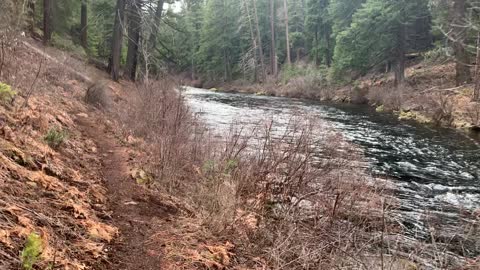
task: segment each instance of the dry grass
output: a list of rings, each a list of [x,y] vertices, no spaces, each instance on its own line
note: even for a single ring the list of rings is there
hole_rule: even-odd
[[[279,134],[271,122],[249,129],[234,127],[219,141],[187,110],[182,97],[174,89],[176,85],[168,81],[160,81],[137,87],[128,112],[122,119],[126,128],[144,140],[148,158],[144,163],[150,165],[149,170],[155,175],[157,188],[166,191],[191,205],[201,226],[217,239],[227,239],[235,245],[236,264],[253,268],[262,266],[274,269],[306,269],[329,268],[344,265],[362,265],[363,256],[377,252],[382,239],[371,233],[381,231],[391,224],[384,215],[390,201],[385,202],[382,185],[372,185],[375,181],[359,168],[360,155],[357,150],[346,144],[338,134],[328,132],[318,145],[318,139],[312,135],[326,127],[312,119],[292,118],[287,128]],[[167,257],[187,263],[185,256],[178,256],[178,248],[170,247],[176,255]],[[316,156],[314,149],[323,147],[322,157]]]
[[[124,117],[124,124],[137,136],[143,138],[145,150],[150,158],[143,161],[155,175],[157,189],[165,191],[191,207],[191,216],[177,219],[173,228],[153,237],[152,241],[165,244],[167,269],[215,268],[242,269],[414,269],[423,265],[438,267],[458,267],[465,261],[446,251],[445,245],[418,242],[403,235],[401,223],[390,214],[398,202],[389,194],[388,182],[371,177],[362,167],[362,154],[340,136],[319,122],[304,116],[292,117],[288,126],[280,132],[269,120],[250,129],[235,125],[225,134],[213,134],[189,112],[180,94],[175,91],[175,82],[160,81],[148,86],[138,86],[128,110],[128,117]],[[321,139],[314,134],[326,134]],[[318,155],[318,148],[324,150]]]
[[[112,101],[107,92],[108,81],[98,81],[89,87],[86,92],[85,98],[85,102],[86,102],[100,109],[108,109],[111,105]]]

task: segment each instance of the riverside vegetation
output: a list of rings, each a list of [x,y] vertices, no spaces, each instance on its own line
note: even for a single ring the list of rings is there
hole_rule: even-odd
[[[461,26],[474,21],[462,8],[476,12],[475,3],[455,1],[453,20],[444,14],[449,5],[441,1],[351,1],[284,1],[282,6],[276,1],[188,1],[177,3],[166,1],[50,1],[6,1],[0,2],[0,98],[0,269],[370,269],[477,269],[480,259],[447,252],[450,242],[413,241],[405,237],[390,210],[400,206],[392,195],[387,181],[371,176],[359,163],[364,162],[361,151],[319,120],[302,115],[292,117],[283,133],[274,135],[275,127],[268,120],[252,129],[235,126],[220,138],[191,113],[177,89],[189,79],[192,84],[260,85],[260,94],[278,90],[281,84],[302,93],[317,91],[331,92],[330,97],[343,96],[330,87],[337,79],[350,80],[380,67],[397,66],[394,78],[375,79],[376,72],[345,88],[352,97],[367,98],[386,109],[415,110],[398,99],[397,93],[428,93],[438,88],[408,89],[409,81],[414,79],[427,85],[429,80],[438,80],[444,86],[443,71],[462,85],[469,82],[469,39]],[[431,46],[430,27],[431,18],[446,20],[453,29],[455,56],[462,61],[423,68],[412,66],[403,74],[411,48],[406,44],[410,33],[424,38],[415,52]],[[468,85],[435,92],[441,111],[434,109],[431,115],[449,114],[451,92],[474,107],[468,110],[474,116],[477,103],[470,102],[477,90]],[[313,154],[313,136],[319,129],[330,130],[322,139],[323,158],[319,161]],[[263,48],[268,36],[271,50]],[[451,118],[442,117],[437,122],[451,122]],[[363,92],[376,86],[378,91]]]

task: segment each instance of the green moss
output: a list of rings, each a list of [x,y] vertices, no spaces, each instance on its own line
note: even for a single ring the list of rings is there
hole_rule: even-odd
[[[17,94],[16,91],[14,91],[12,90],[10,85],[0,82],[0,102],[5,105],[6,104],[12,103],[14,99]]]
[[[469,97],[473,96],[474,91],[475,90],[469,87],[466,87],[461,90],[461,95]]]
[[[376,112],[380,113],[385,111],[385,109],[384,105],[381,105],[376,108]]]
[[[261,90],[257,92],[254,94],[257,96],[266,96],[267,94],[267,92],[263,90]]]
[[[414,120],[420,123],[426,124],[431,123],[431,119],[425,116],[420,113],[411,111],[405,112],[407,111],[400,111],[398,119],[401,120]]]
[[[153,183],[154,177],[149,173],[142,169],[135,169],[137,170],[133,170],[131,174],[132,178],[135,179],[136,183],[140,185],[149,185]]]

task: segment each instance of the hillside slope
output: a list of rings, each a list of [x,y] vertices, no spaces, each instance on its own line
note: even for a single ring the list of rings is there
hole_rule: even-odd
[[[14,99],[2,95],[0,112],[0,269],[21,269],[27,267],[29,262],[42,269],[170,269],[221,266],[230,262],[232,244],[215,236],[202,228],[201,219],[194,217],[191,207],[167,194],[139,182],[146,173],[141,169],[148,158],[148,145],[140,146],[141,140],[133,138],[120,125],[118,118],[121,110],[125,110],[129,90],[136,86],[127,82],[117,83],[106,80],[107,75],[54,48],[44,48],[30,39],[18,43],[4,63],[0,81],[18,92]],[[94,101],[109,103],[102,111],[87,103],[87,94],[92,88],[103,89],[105,94],[93,95]]]
[[[117,236],[118,230],[112,223],[107,205],[106,190],[102,182],[101,171],[102,157],[98,155],[98,148],[95,139],[82,132],[76,121],[80,118],[98,114],[81,101],[88,84],[76,79],[76,75],[66,71],[63,65],[45,58],[24,45],[16,46],[14,54],[5,63],[1,80],[13,86],[19,93],[12,104],[6,104],[5,99],[0,109],[0,244],[0,269],[13,269],[20,268],[21,252],[24,247],[26,238],[34,233],[41,237],[41,257],[38,261],[39,267],[46,268],[51,265],[68,269],[82,269],[97,262],[99,258],[106,257],[105,245]]]

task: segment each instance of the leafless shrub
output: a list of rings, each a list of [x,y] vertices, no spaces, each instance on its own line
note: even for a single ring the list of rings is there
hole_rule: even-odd
[[[471,103],[466,109],[468,119],[472,122],[470,123],[476,126],[480,126],[480,106],[476,103]]]
[[[407,91],[404,89],[399,89],[392,87],[376,87],[368,90],[367,98],[369,101],[371,103],[379,106],[382,105],[387,109],[392,110],[399,110],[402,105],[402,92]]]
[[[124,124],[133,134],[146,140],[150,147],[151,154],[149,162],[152,166],[158,180],[167,186],[169,190],[180,189],[187,184],[182,180],[190,175],[195,166],[201,167],[201,161],[208,158],[204,152],[204,135],[203,128],[196,121],[185,105],[182,97],[176,90],[177,85],[173,82],[165,79],[160,81],[151,81],[146,85],[139,85],[132,94],[130,98],[129,109],[123,114]]]
[[[87,89],[85,96],[85,102],[86,102],[98,108],[106,109],[107,108],[111,105],[111,100],[107,92],[108,82],[106,81],[99,81],[94,84]]]
[[[382,231],[381,189],[367,183],[372,180],[367,176],[359,174],[357,151],[342,142],[338,134],[330,133],[319,123],[310,119],[293,117],[285,129],[278,130],[270,120],[253,128],[234,127],[220,140],[214,140],[212,134],[200,124],[184,105],[182,97],[174,90],[175,85],[167,80],[138,87],[124,123],[134,134],[145,139],[149,144],[150,162],[161,188],[166,187],[171,194],[184,197],[198,210],[196,214],[213,233],[236,242],[240,250],[239,255],[249,258],[248,254],[261,255],[272,268],[300,269],[328,267],[353,261],[358,265],[361,260],[359,253],[365,253],[370,245],[381,242],[366,231]],[[326,130],[321,134],[330,134],[320,138],[314,136],[321,127]],[[320,156],[315,148],[323,149]],[[354,259],[343,259],[349,256]]]
[[[273,269],[315,269],[322,268],[329,269],[344,263],[338,259],[349,255],[360,262],[358,252],[362,249],[361,245],[372,244],[366,232],[367,228],[381,231],[381,219],[379,203],[381,191],[373,188],[367,184],[366,179],[355,175],[353,162],[350,156],[354,155],[354,149],[345,148],[343,152],[338,150],[338,138],[335,134],[323,138],[324,156],[318,163],[314,163],[315,155],[312,147],[314,126],[310,123],[299,124],[294,125],[279,138],[275,139],[271,136],[265,136],[264,145],[259,149],[265,149],[255,158],[256,162],[249,162],[255,167],[251,171],[266,172],[256,177],[256,182],[246,194],[255,194],[262,199],[261,208],[251,208],[261,219],[259,229],[253,232],[249,239],[253,245],[269,259]],[[352,243],[351,239],[361,239],[358,246]],[[258,188],[264,186],[264,190]]]
[[[427,115],[432,120],[435,125],[444,125],[449,126],[453,124],[454,118],[454,106],[451,101],[449,96],[438,93],[434,93],[427,96],[424,105],[426,109]]]
[[[313,99],[318,98],[324,100],[329,100],[333,98],[334,93],[327,83],[325,79],[319,74],[309,74],[302,76],[297,76],[289,79],[287,84],[278,87],[272,91],[276,95],[299,98],[311,98]]]

